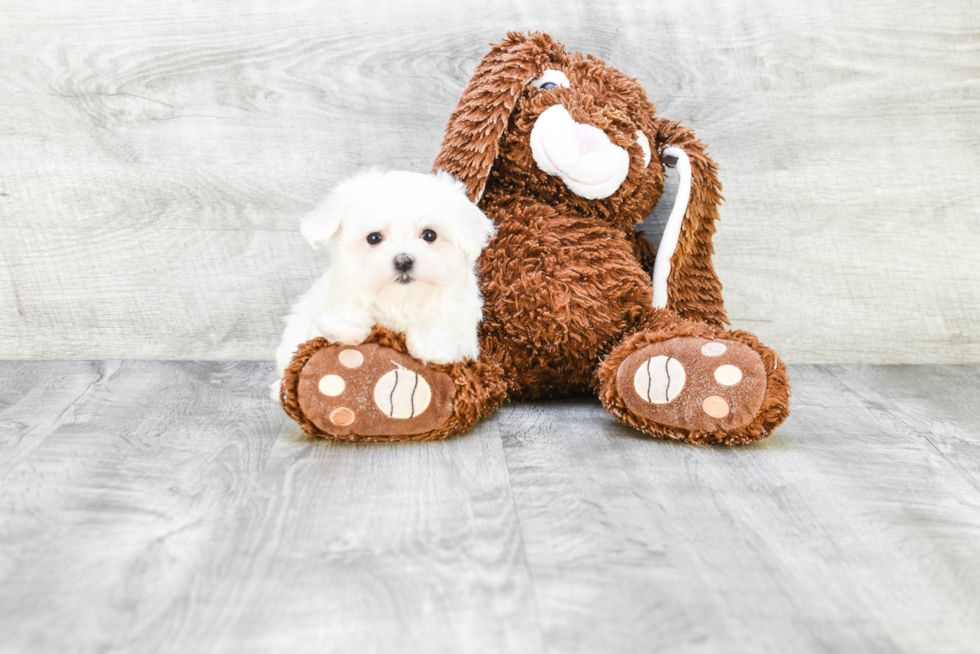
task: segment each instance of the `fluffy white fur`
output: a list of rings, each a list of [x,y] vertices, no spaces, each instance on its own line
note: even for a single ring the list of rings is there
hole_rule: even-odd
[[[376,323],[405,334],[410,354],[429,363],[447,363],[478,356],[478,324],[482,317],[483,301],[476,281],[475,262],[494,231],[492,222],[467,198],[465,187],[450,175],[370,170],[344,181],[300,223],[303,236],[315,247],[325,247],[330,256],[327,270],[302,297],[286,320],[286,329],[276,355],[280,377],[300,344],[317,336],[348,345],[362,344]],[[405,254],[414,261],[408,272],[395,268],[395,258]],[[383,240],[373,245],[368,242],[368,235],[379,231]],[[437,234],[431,243],[421,237],[427,229]]]

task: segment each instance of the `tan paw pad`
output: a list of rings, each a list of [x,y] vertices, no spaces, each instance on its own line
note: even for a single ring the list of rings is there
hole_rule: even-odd
[[[686,379],[686,373],[682,364],[677,360],[667,356],[660,355],[649,359],[638,367],[634,376],[634,389],[641,398],[648,402],[656,404],[663,404],[671,402],[683,389]]]
[[[340,352],[338,356],[339,362],[344,366],[351,369],[360,367],[364,360],[363,354],[357,350],[353,349],[347,349]]]
[[[701,348],[701,353],[706,356],[714,357],[721,356],[727,349],[726,345],[718,341],[711,341],[704,344]]]
[[[388,417],[398,419],[409,419],[424,413],[431,401],[431,388],[422,376],[404,368],[397,368],[383,375],[376,384],[374,392],[374,401],[378,408]]]
[[[719,419],[726,417],[730,412],[730,408],[726,400],[718,396],[709,396],[702,402],[702,409],[704,413],[714,418]]]
[[[742,378],[742,371],[735,366],[728,364],[718,367],[714,372],[714,377],[718,383],[727,386],[731,386],[740,382]]]
[[[342,377],[333,374],[323,376],[318,383],[318,388],[319,392],[326,396],[335,397],[341,395],[345,389],[346,385]]]
[[[353,411],[345,407],[339,407],[330,412],[329,417],[330,421],[335,425],[343,427],[351,425],[354,421],[356,416]]]

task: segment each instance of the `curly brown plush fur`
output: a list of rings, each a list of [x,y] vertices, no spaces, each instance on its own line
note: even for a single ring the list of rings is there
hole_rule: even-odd
[[[448,123],[445,139],[434,166],[452,173],[469,187],[471,198],[486,209],[511,197],[532,199],[561,213],[605,222],[627,234],[651,212],[663,193],[663,166],[656,155],[645,169],[642,164],[642,151],[635,138],[636,128],[647,134],[656,153],[671,145],[683,148],[691,160],[693,177],[691,200],[683,222],[680,243],[671,260],[669,307],[681,316],[722,327],[727,320],[718,279],[711,263],[718,203],[722,200],[716,166],[691,130],[676,122],[658,118],[640,83],[593,56],[566,52],[564,46],[548,35],[509,33],[505,41],[494,46],[479,64]],[[539,114],[557,102],[563,105],[577,122],[601,128],[614,144],[627,148],[631,159],[630,172],[618,191],[605,200],[586,200],[569,191],[559,180],[543,172],[534,164],[529,145],[529,134]],[[544,91],[526,83],[549,68],[563,70],[572,86]]]
[[[446,136],[434,167],[452,173],[467,186],[471,198],[493,219],[498,232],[477,264],[485,305],[479,361],[429,368],[451,374],[457,388],[452,419],[439,430],[411,437],[420,440],[461,433],[508,398],[523,399],[597,393],[606,408],[621,421],[652,435],[702,443],[742,444],[768,436],[788,415],[789,379],[774,353],[745,331],[723,331],[727,318],[711,255],[721,187],[714,164],[689,129],[657,116],[640,83],[592,56],[566,52],[560,43],[543,33],[510,34],[481,60],[447,125]],[[687,336],[742,343],[757,354],[766,373],[762,406],[748,424],[732,430],[699,431],[658,424],[629,411],[615,380],[622,361],[649,344]],[[629,154],[629,172],[620,187],[606,199],[584,199],[536,166],[528,140],[538,117],[555,104],[561,104],[576,122],[597,128]],[[653,210],[664,190],[664,169],[659,154],[672,145],[686,151],[692,167],[691,196],[671,262],[667,309],[652,309],[651,271],[657,250],[633,229]],[[301,348],[283,383],[283,406],[311,433],[319,433],[300,413],[295,397],[296,378],[312,351],[327,344],[314,341]],[[571,86],[543,90],[527,83],[548,69],[563,71]],[[377,328],[369,340],[405,353],[404,338]],[[637,129],[648,136],[654,155],[645,167]],[[383,437],[352,437],[358,440],[379,440]]]

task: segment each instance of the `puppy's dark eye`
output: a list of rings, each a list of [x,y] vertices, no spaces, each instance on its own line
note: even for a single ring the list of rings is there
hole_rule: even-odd
[[[556,88],[556,84],[552,82],[546,82],[539,87],[543,90],[550,90]]]
[[[367,242],[372,245],[375,245],[379,243],[383,240],[383,235],[379,232],[371,232],[367,237]]]
[[[434,242],[437,238],[437,233],[430,229],[427,229],[422,232],[421,238],[429,243]]]

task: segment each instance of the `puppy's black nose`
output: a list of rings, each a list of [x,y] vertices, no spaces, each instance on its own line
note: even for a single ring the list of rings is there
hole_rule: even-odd
[[[402,273],[406,273],[410,271],[414,264],[414,259],[409,255],[402,253],[395,256],[394,261],[394,265],[395,269]]]

